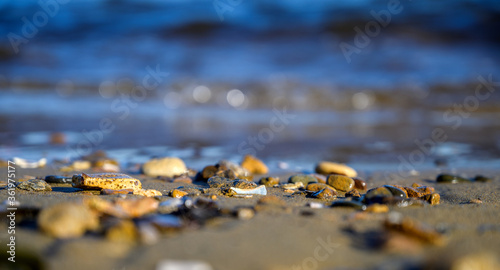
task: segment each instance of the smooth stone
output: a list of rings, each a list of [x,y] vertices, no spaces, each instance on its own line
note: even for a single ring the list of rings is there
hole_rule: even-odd
[[[174,189],[171,193],[171,197],[176,198],[181,198],[189,194],[187,192],[176,189]]]
[[[72,177],[61,176],[55,175],[49,175],[45,177],[45,181],[48,183],[57,183],[59,184],[72,183]]]
[[[172,157],[166,157],[164,158],[156,159],[152,159],[145,163],[142,167],[142,172],[146,175],[155,177],[159,176],[174,177],[186,173],[187,169],[185,164],[180,158]]]
[[[353,189],[354,185],[354,180],[351,178],[343,175],[333,174],[328,176],[327,181],[328,185],[329,185],[335,188],[335,190],[341,191],[343,192],[347,192]]]
[[[141,217],[147,214],[152,213],[156,211],[159,205],[159,203],[156,199],[148,197],[138,197],[140,198],[124,199],[120,199],[115,201],[114,205],[119,209],[125,213],[128,217],[135,218]]]
[[[311,183],[306,186],[306,190],[314,192],[320,191],[324,189],[330,189],[335,192],[335,190],[330,186],[326,184],[320,183]]]
[[[251,155],[246,155],[243,159],[241,166],[242,167],[248,170],[250,173],[255,174],[267,174],[269,170],[267,166],[259,159]]]
[[[420,197],[420,193],[416,188],[410,187],[403,187],[407,194],[407,197],[412,198],[418,198]],[[419,186],[420,188],[420,185]]]
[[[478,175],[474,177],[474,181],[477,182],[491,182],[492,180],[491,178],[480,175]]]
[[[31,180],[20,182],[17,184],[17,188],[20,189],[30,191],[37,191],[35,192],[44,191],[52,191],[52,189],[50,185],[45,181],[40,179],[31,179]]]
[[[332,200],[337,198],[337,194],[333,189],[329,188],[325,188],[312,194],[311,196],[322,200]]]
[[[398,197],[405,199],[407,198],[407,196],[406,192],[402,189],[394,186],[388,185],[384,185],[385,188],[389,189],[393,196]]]
[[[215,176],[219,170],[216,166],[210,165],[208,166],[207,166],[201,171],[201,175],[202,179],[206,181],[207,180],[211,177]]]
[[[93,230],[97,229],[99,222],[97,215],[82,204],[70,203],[61,203],[42,210],[38,217],[38,226],[47,235],[57,238],[74,238],[82,236],[87,230]]]
[[[344,175],[350,177],[355,177],[357,176],[357,172],[352,168],[344,164],[337,163],[325,161],[322,161],[316,166],[315,171],[320,174],[339,174]]]
[[[291,191],[297,189],[305,187],[303,186],[305,185],[301,182],[298,182],[294,183],[284,183],[279,186],[281,188],[285,190],[286,191]]]
[[[471,181],[465,178],[459,176],[447,174],[440,174],[439,176],[438,174],[436,181],[439,183],[451,183],[453,184],[463,182],[471,182]]]
[[[379,188],[374,188],[367,191],[368,192],[364,195],[364,199],[365,203],[370,203],[368,204],[375,203],[379,203],[381,202],[383,198],[389,197],[393,197],[393,195],[391,191],[385,187],[377,187]]]
[[[139,195],[147,197],[155,197],[164,195],[159,191],[154,189],[137,189],[133,191],[134,196],[135,195]]]
[[[364,191],[367,190],[367,186],[366,182],[358,178],[353,178],[354,182],[354,188],[358,190]]]
[[[318,181],[316,178],[310,175],[300,174],[296,175],[294,175],[290,177],[288,182],[291,183],[293,183],[302,182],[304,186],[306,186],[310,183],[317,183]]]
[[[272,187],[279,184],[280,181],[279,177],[262,177],[259,182],[261,185],[265,185],[267,187]]]
[[[332,207],[348,207],[353,208],[359,210],[366,210],[366,205],[363,204],[359,202],[350,200],[337,200],[339,201],[334,201],[331,206]]]

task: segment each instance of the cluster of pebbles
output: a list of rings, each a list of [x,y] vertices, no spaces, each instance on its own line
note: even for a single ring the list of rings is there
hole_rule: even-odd
[[[36,179],[20,182],[16,188],[30,192],[51,192],[51,184],[70,185],[78,192],[89,190],[99,190],[80,202],[65,202],[40,210],[37,219],[38,228],[47,235],[57,238],[77,238],[88,232],[98,233],[113,241],[124,241],[132,243],[154,243],[164,233],[169,233],[190,228],[198,228],[213,218],[225,216],[246,220],[251,219],[258,211],[278,211],[290,212],[291,207],[279,196],[286,197],[302,196],[308,200],[307,206],[312,208],[343,207],[369,213],[388,213],[391,207],[438,205],[441,197],[432,186],[422,186],[416,183],[410,186],[392,185],[384,185],[368,189],[365,181],[359,178],[355,170],[343,164],[323,161],[316,166],[315,173],[291,175],[285,182],[274,176],[265,176],[269,171],[266,165],[254,156],[245,156],[240,165],[223,159],[214,165],[209,165],[198,172],[188,169],[181,159],[173,157],[151,160],[142,165],[141,172],[146,176],[171,182],[187,184],[173,189],[160,191],[152,189],[143,189],[141,181],[128,175],[116,172],[96,173],[82,173],[71,176],[49,175],[42,179]],[[384,230],[395,231],[434,245],[442,244],[445,240],[437,231],[409,218],[400,219],[388,218],[381,225]],[[252,198],[259,197],[254,205],[223,209],[218,202],[220,197]],[[482,176],[478,176],[471,180],[451,175],[438,175],[436,183],[482,182],[491,180]],[[114,162],[99,159],[89,162],[102,168]],[[83,161],[73,162],[71,166],[80,165]],[[257,182],[254,178],[257,174],[262,176]],[[63,172],[69,168],[62,167]]]

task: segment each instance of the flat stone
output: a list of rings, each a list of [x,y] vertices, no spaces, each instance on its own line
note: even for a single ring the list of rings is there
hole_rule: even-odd
[[[471,182],[471,181],[465,178],[459,176],[447,174],[441,174],[437,176],[436,181],[439,183],[453,183],[451,184],[460,183],[466,183]]]
[[[351,178],[343,175],[333,174],[328,176],[327,180],[327,184],[335,188],[335,190],[341,191],[343,192],[347,192],[353,189],[354,185],[354,180]]]
[[[388,197],[393,197],[393,195],[391,191],[385,187],[377,187],[379,188],[375,188],[368,190],[364,197],[366,203],[380,203],[383,198]]]
[[[316,172],[320,174],[339,174],[344,175],[350,177],[355,177],[357,176],[357,172],[352,168],[344,164],[336,163],[327,161],[323,161],[319,163],[318,163],[315,169]]]
[[[160,191],[153,189],[137,189],[133,191],[134,196],[135,195],[139,195],[147,197],[153,197],[162,196],[162,194]]]
[[[158,176],[174,177],[175,176],[181,175],[187,172],[187,169],[184,162],[180,159],[175,157],[166,157],[164,158],[156,159],[152,159],[145,163],[142,167],[142,171],[145,175],[157,177]]]
[[[74,238],[82,236],[87,230],[92,230],[97,229],[99,222],[97,215],[95,214],[89,209],[83,205],[74,203],[61,203],[42,210],[38,217],[38,225],[42,232],[43,232],[50,236],[57,238]]]
[[[54,183],[61,184],[72,183],[72,177],[63,176],[53,175],[49,175],[45,177],[45,181],[48,183]]]
[[[267,174],[269,170],[267,166],[259,159],[251,155],[246,155],[243,159],[241,166],[242,167],[248,170],[250,173],[255,174]]]
[[[279,184],[280,181],[279,177],[262,177],[259,182],[261,185],[265,185],[267,187],[272,187]]]
[[[20,182],[17,184],[17,188],[23,190],[40,192],[41,191],[52,191],[52,189],[50,185],[45,181],[40,179],[31,179],[31,180]]]
[[[83,173],[79,175],[73,175],[72,180],[73,181],[72,186],[76,188],[89,189],[113,189],[117,190],[124,189],[133,189],[135,190],[142,189],[142,185],[140,181],[136,179],[124,174],[114,173],[110,173],[88,174]]]
[[[317,183],[318,181],[316,178],[310,175],[300,174],[296,175],[294,175],[290,177],[288,182],[291,183],[293,183],[302,182],[304,186],[306,186],[310,183]]]

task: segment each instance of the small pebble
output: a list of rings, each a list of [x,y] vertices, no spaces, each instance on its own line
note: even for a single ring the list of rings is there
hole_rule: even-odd
[[[295,183],[300,182],[305,186],[310,183],[315,183],[319,181],[314,177],[310,175],[300,174],[297,175],[294,175],[290,177],[288,182],[291,183]]]
[[[264,177],[260,179],[259,184],[264,185],[267,187],[273,187],[274,185],[278,185],[280,181],[279,178],[280,177]]]
[[[440,174],[439,176],[438,174],[436,181],[439,183],[453,183],[451,184],[462,183],[471,182],[471,181],[465,178],[459,176],[447,174]]]
[[[187,195],[188,195],[188,193],[177,189],[174,189],[171,193],[171,197],[176,198],[181,198]]]
[[[438,205],[440,202],[440,195],[437,193],[431,193],[433,194],[428,194],[423,196],[422,199],[423,199],[432,205]]]
[[[369,206],[367,206],[366,211],[372,213],[385,213],[389,212],[389,207],[387,205],[379,204],[372,204]]]
[[[491,182],[492,180],[491,178],[480,175],[476,175],[478,176],[475,176],[473,180],[476,182]]]
[[[471,204],[482,204],[483,203],[482,200],[478,199],[473,199],[468,202]]]
[[[52,189],[50,185],[45,181],[40,179],[32,179],[27,181],[19,182],[16,187],[23,190],[40,192],[41,191],[52,191]]]
[[[327,180],[327,184],[335,188],[335,190],[341,191],[343,192],[347,192],[353,189],[354,185],[354,180],[351,178],[343,175],[333,174],[328,176]]]
[[[384,185],[384,187],[388,189],[392,194],[393,196],[398,197],[405,199],[408,197],[406,191],[397,187],[389,185]]]
[[[333,189],[329,188],[325,188],[312,194],[311,196],[322,200],[331,200],[336,199],[337,195],[337,194]]]
[[[184,162],[180,158],[172,157],[167,157],[163,158],[157,159],[152,159],[145,163],[142,167],[142,171],[145,175],[157,177],[157,176],[161,176],[174,177],[186,173],[187,169]]]
[[[337,163],[325,161],[318,163],[315,169],[316,172],[320,174],[339,174],[344,175],[350,177],[355,177],[357,176],[357,172],[352,168],[344,164]]]
[[[354,188],[358,190],[365,191],[367,190],[367,186],[366,182],[358,178],[353,178],[354,182]]]
[[[241,166],[242,167],[248,170],[250,173],[255,174],[267,174],[269,170],[267,166],[259,159],[251,155],[246,155],[243,159]]]

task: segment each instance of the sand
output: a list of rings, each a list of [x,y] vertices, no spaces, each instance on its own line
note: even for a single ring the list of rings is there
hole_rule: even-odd
[[[38,209],[66,201],[79,201],[90,196],[96,196],[97,192],[81,192],[67,184],[52,184],[53,191],[36,193],[16,190],[16,198],[22,205],[17,211],[18,216],[24,216],[23,221],[18,220],[16,230],[16,264],[36,264],[44,269],[155,269],[161,260],[202,260],[216,269],[408,269],[431,269],[438,266],[438,262],[448,268],[451,263],[467,256],[479,256],[478,261],[489,263],[489,255],[498,257],[500,250],[500,180],[498,171],[462,171],[458,173],[471,177],[480,174],[493,177],[493,181],[486,183],[438,184],[434,181],[438,171],[432,170],[411,177],[387,180],[383,172],[373,173],[364,176],[370,188],[386,184],[410,185],[414,182],[434,187],[441,196],[441,204],[433,206],[399,208],[391,205],[389,213],[364,213],[348,208],[334,208],[312,209],[306,206],[306,202],[322,202],[299,195],[293,196],[277,188],[268,188],[268,192],[284,200],[289,207],[289,211],[259,211],[251,220],[240,220],[234,217],[226,216],[215,218],[198,228],[191,228],[164,235],[153,245],[130,244],[111,242],[100,235],[89,233],[79,239],[59,240],[43,235],[37,228],[33,217]],[[419,220],[443,234],[446,240],[445,246],[439,246],[401,241],[392,250],[378,245],[378,240],[383,239],[387,232],[383,226],[383,221],[393,212]],[[259,198],[232,198],[219,196],[217,200],[221,209],[233,209],[239,206],[254,206]],[[153,188],[161,191],[168,190],[184,184],[169,183],[139,175],[132,175],[142,181],[144,188]],[[50,174],[62,174],[48,168],[44,169],[19,169],[16,173],[18,177],[26,175],[43,177]],[[7,221],[0,225],[1,244],[7,243]],[[3,251],[0,267],[12,266]],[[0,201],[7,200],[8,194],[5,188],[0,191]],[[0,173],[6,177],[0,178],[5,184],[7,172],[4,167]],[[480,197],[482,204],[473,204],[469,202]],[[110,195],[101,197],[112,200],[118,196]],[[288,175],[281,175],[281,182],[285,181]],[[2,219],[6,221],[6,213],[2,211]],[[160,200],[166,200],[171,197],[163,196]]]

